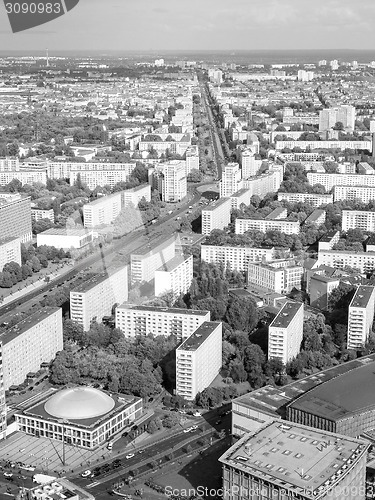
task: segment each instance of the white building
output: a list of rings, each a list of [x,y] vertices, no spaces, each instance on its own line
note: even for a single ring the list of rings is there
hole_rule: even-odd
[[[142,184],[144,185],[137,186],[133,188],[125,190],[121,192],[122,198],[122,206],[125,207],[131,203],[136,208],[143,197],[147,203],[151,201],[151,186],[148,184]]]
[[[294,288],[301,289],[301,282],[304,270],[302,266],[298,265],[292,260],[283,260],[279,261],[273,261],[265,263],[259,263],[249,262],[248,269],[248,282],[277,293],[289,293]]]
[[[287,302],[282,308],[269,326],[268,343],[268,359],[279,359],[285,364],[295,357],[300,352],[303,335],[304,305],[301,303]]]
[[[32,240],[31,206],[30,197],[23,197],[17,193],[0,193],[0,218],[1,238],[19,237],[22,243],[27,243]]]
[[[213,381],[219,373],[222,366],[222,323],[214,322],[204,322],[196,331],[177,348],[176,353],[176,394],[181,396],[188,400],[194,400],[197,394],[207,388]]]
[[[186,294],[189,290],[193,277],[193,256],[176,255],[175,257],[163,264],[160,268],[155,271],[155,296],[159,296],[165,293],[172,291],[175,297],[177,297],[181,294]]]
[[[53,361],[57,353],[63,349],[62,308],[55,308],[49,307],[40,310],[29,316],[4,332],[0,336],[0,341],[2,344],[2,360],[4,389],[7,390],[13,385],[18,385],[24,382],[29,372],[37,372],[41,367],[41,363]]]
[[[41,220],[42,219],[47,219],[54,223],[55,219],[54,209],[44,210],[46,209],[31,208],[31,216],[32,220],[37,221]]]
[[[290,149],[299,148],[303,150],[310,149],[308,150],[319,149],[338,149],[342,151],[346,149],[361,150],[365,150],[372,151],[372,141],[361,141],[343,140],[309,141],[290,141],[276,141],[276,150],[282,150],[286,148]]]
[[[131,254],[131,281],[134,282],[151,281],[155,276],[155,271],[161,267],[164,263],[170,261],[175,255],[175,245],[176,241],[174,236],[167,239],[164,237],[154,242],[153,245],[146,246],[138,251],[138,253]]]
[[[122,192],[116,192],[110,195],[101,197],[83,206],[84,226],[86,228],[94,228],[100,226],[112,224],[120,213],[122,208]]]
[[[35,183],[40,183],[46,186],[47,180],[47,175],[45,170],[31,170],[29,171],[25,170],[19,171],[0,171],[0,185],[4,186],[8,184],[12,181],[16,179],[20,181],[24,185],[28,184],[31,185]]]
[[[343,210],[342,213],[342,230],[347,231],[350,229],[360,229],[364,231],[375,232],[375,212],[371,211],[344,210]]]
[[[242,187],[250,190],[251,196],[256,195],[262,199],[269,193],[274,193],[278,191],[280,187],[283,177],[282,172],[274,170],[276,171],[270,171],[266,173],[253,178],[245,179],[242,182]]]
[[[72,163],[70,167],[69,178],[71,186],[80,178],[82,183],[88,186],[89,190],[93,190],[99,186],[103,187],[107,185],[112,188],[119,182],[127,182],[129,179],[136,165],[136,162],[132,163],[96,163]]]
[[[375,286],[365,286],[361,285],[357,289],[355,294],[349,306],[348,315],[348,328],[347,349],[361,349],[367,341],[371,332],[374,318],[375,290]]]
[[[347,266],[357,269],[362,273],[372,272],[375,268],[375,252],[356,252],[350,251],[328,250],[319,250],[318,255],[318,259],[319,265],[325,265],[336,268],[342,269]]]
[[[331,204],[333,203],[333,194],[324,194],[302,193],[296,193],[278,192],[277,195],[278,201],[286,200],[289,203],[307,203],[313,206],[318,207],[322,205]]]
[[[299,234],[300,230],[300,223],[297,221],[280,220],[260,219],[236,219],[235,224],[235,234],[243,234],[247,231],[252,230],[256,230],[264,232],[264,233],[270,230],[277,230],[286,234]]]
[[[123,268],[110,269],[105,273],[93,275],[90,279],[84,282],[70,292],[70,318],[82,326],[85,332],[89,330],[91,322],[97,321],[99,324],[104,316],[111,316],[114,304],[120,304],[128,300],[128,266],[121,267]]]
[[[202,209],[202,234],[209,235],[213,229],[218,229],[222,230],[230,223],[231,203],[231,198],[221,198]]]
[[[116,328],[119,328],[124,334],[126,338],[134,338],[138,336],[146,336],[151,334],[156,337],[162,335],[166,337],[171,335],[175,335],[179,341],[183,340],[189,337],[203,322],[210,321],[210,312],[198,310],[173,308],[136,305],[124,303],[116,308]]]
[[[225,166],[222,172],[222,176],[220,184],[220,198],[229,197],[240,190],[243,186],[241,180],[241,170],[238,163],[230,163]]]
[[[334,201],[349,200],[354,200],[358,199],[364,203],[368,203],[371,201],[375,200],[375,187],[361,186],[344,186],[340,185],[338,186],[334,186],[333,193]]]
[[[238,191],[230,196],[231,204],[231,208],[234,209],[239,209],[242,204],[246,206],[250,206],[251,196],[251,190],[249,189],[243,188]]]
[[[59,249],[62,248],[68,250],[72,248],[77,249],[83,248],[94,240],[94,233],[85,229],[75,229],[55,228],[51,228],[41,233],[37,234],[37,246],[47,245],[48,246],[53,246]]]
[[[15,262],[21,266],[22,262],[21,261],[21,242],[19,238],[7,238],[0,241],[0,271],[2,271],[4,265],[11,262]]]
[[[262,164],[262,160],[256,159],[254,153],[250,150],[243,150],[240,154],[242,177],[243,179],[247,179],[251,177],[255,177],[257,175]]]
[[[261,248],[238,246],[218,246],[201,244],[201,259],[208,263],[213,263],[218,265],[222,265],[226,268],[228,266],[233,270],[243,272],[248,271],[249,262],[270,261],[274,258],[274,248]]]
[[[319,183],[325,187],[326,191],[330,191],[336,186],[358,186],[375,187],[375,175],[357,174],[343,174],[312,172],[307,173],[308,182],[312,185]]]
[[[186,162],[178,160],[173,160],[163,166],[162,195],[162,200],[166,202],[178,202],[187,196],[187,183]]]
[[[190,173],[192,169],[199,170],[199,150],[197,145],[191,145],[186,151],[186,171],[187,175]]]

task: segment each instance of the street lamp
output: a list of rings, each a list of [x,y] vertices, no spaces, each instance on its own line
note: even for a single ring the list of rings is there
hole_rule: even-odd
[[[65,444],[65,425],[63,425],[67,422],[63,419],[59,420],[59,422],[62,426],[62,464],[65,468],[66,463]]]

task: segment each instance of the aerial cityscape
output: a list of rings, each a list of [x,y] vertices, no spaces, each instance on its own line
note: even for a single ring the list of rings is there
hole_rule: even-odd
[[[310,4],[286,0],[282,13],[274,0],[234,0],[232,8],[219,0],[215,11],[211,0],[186,7],[163,0],[156,6],[147,0],[128,6],[114,0],[66,0],[17,3],[13,0],[0,5],[0,500],[103,500],[111,498],[158,500],[366,500],[375,499],[375,233],[375,54],[372,21],[375,7],[365,0],[359,13],[347,1],[317,0],[304,27],[296,24]],[[297,43],[304,28],[307,37]]]

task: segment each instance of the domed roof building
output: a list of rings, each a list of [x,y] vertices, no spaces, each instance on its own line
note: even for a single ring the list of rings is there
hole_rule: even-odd
[[[16,413],[15,418],[20,431],[39,437],[45,437],[88,449],[95,449],[132,424],[142,416],[143,407],[141,398],[119,394],[111,394],[105,391],[85,386],[78,386],[60,390],[47,395],[37,403],[32,404],[20,413]]]

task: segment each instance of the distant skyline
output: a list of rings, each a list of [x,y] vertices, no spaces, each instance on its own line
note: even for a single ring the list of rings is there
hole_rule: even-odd
[[[0,51],[44,51],[47,47],[52,51],[83,51],[87,50],[106,51],[143,51],[184,50],[188,51],[203,50],[286,50],[299,49],[303,50],[342,49],[372,50],[375,46],[375,31],[372,26],[375,16],[375,1],[363,0],[358,4],[350,0],[238,0],[191,0],[187,3],[179,0],[95,0],[81,0],[77,7],[65,15],[47,24],[20,33],[12,34],[5,10],[4,3],[0,1]]]

